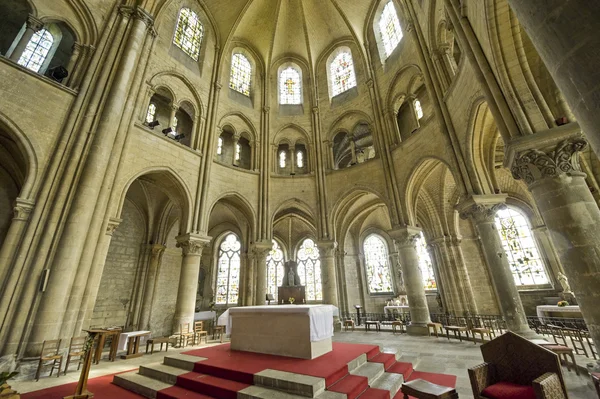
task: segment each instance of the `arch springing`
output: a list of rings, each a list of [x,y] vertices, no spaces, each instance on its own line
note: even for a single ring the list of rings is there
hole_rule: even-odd
[[[238,303],[239,291],[240,269],[240,256],[241,244],[238,238],[234,233],[229,233],[222,241],[219,247],[217,279],[216,286],[216,304],[225,305],[235,305]]]
[[[173,40],[173,43],[188,55],[196,61],[198,61],[200,52],[200,48],[204,32],[204,29],[197,14],[188,8],[182,8],[179,14],[178,22]]]
[[[437,284],[435,279],[435,275],[431,258],[427,249],[427,245],[426,241],[422,232],[417,240],[416,245],[419,263],[419,266],[422,276],[424,288],[427,290],[437,290]]]
[[[54,38],[48,30],[42,29],[34,34],[30,40],[18,61],[18,64],[23,66],[35,72],[38,72],[46,60],[54,42]]]
[[[369,293],[373,294],[378,293],[388,293],[393,292],[392,285],[392,281],[387,246],[384,240],[376,234],[372,234],[365,239],[363,244],[363,248],[365,259],[365,264]]]
[[[302,87],[301,76],[297,69],[292,67],[289,67],[281,71],[279,80],[280,98],[280,104],[302,104]]]
[[[390,56],[394,50],[398,45],[403,37],[403,33],[401,27],[396,11],[395,7],[392,1],[389,1],[384,8],[379,21],[379,28],[384,47],[386,58]]]
[[[349,90],[357,85],[353,61],[351,53],[348,51],[342,51],[334,58],[330,65],[330,70],[332,89],[332,96],[334,97]]]
[[[250,96],[250,88],[252,67],[248,59],[242,53],[234,53],[232,59],[230,81],[230,88],[238,92],[247,96]]]
[[[315,301],[322,300],[322,293],[321,270],[320,258],[318,249],[313,239],[307,238],[302,243],[297,255],[298,261],[298,272],[301,282],[306,288],[306,301]]]
[[[275,300],[275,303],[278,303],[278,287],[282,285],[284,273],[284,256],[283,252],[276,241],[273,239],[273,246],[266,259],[267,269],[267,281],[268,293],[272,294]]]
[[[509,208],[500,210],[496,214],[495,223],[506,253],[513,276],[516,284],[520,286],[549,284],[549,280],[542,261],[527,220],[521,213],[514,209]]]

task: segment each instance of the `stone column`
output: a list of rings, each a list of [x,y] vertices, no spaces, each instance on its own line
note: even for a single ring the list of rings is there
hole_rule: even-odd
[[[356,146],[353,135],[348,135],[349,141],[350,139],[351,158],[351,163],[352,165],[357,164],[356,147]]]
[[[295,175],[296,161],[296,159],[295,146],[290,146],[289,148],[290,154],[290,158],[291,166],[290,173],[291,175]]]
[[[582,173],[578,162],[579,154],[588,143],[580,136],[576,135],[557,143],[547,142],[536,148],[525,150],[515,149],[512,165],[513,176],[518,179],[522,179],[527,183],[544,221],[570,284],[596,347],[600,347],[600,281],[600,210],[585,181],[586,174]]]
[[[72,48],[72,53],[66,68],[68,72],[68,76],[65,81],[64,84],[70,87],[70,83],[74,74],[75,65],[76,65],[80,55],[81,51],[81,46],[78,42],[74,42]]]
[[[150,251],[150,258],[144,286],[144,290],[142,299],[140,317],[138,328],[145,330],[150,330],[150,321],[152,309],[152,304],[156,287],[156,282],[162,259],[162,257],[166,248],[164,245],[156,244],[151,246]]]
[[[600,3],[596,1],[582,0],[571,0],[567,2],[560,0],[507,0],[536,48],[554,80],[562,92],[590,142],[595,153],[600,155],[600,97],[600,54],[598,50],[600,46]]]
[[[210,243],[212,237],[201,236],[193,234],[188,234],[176,237],[177,243],[177,247],[182,248],[182,264],[173,324],[173,331],[179,331],[180,325],[188,323],[193,324],[200,267],[200,263],[203,249]]]
[[[246,278],[245,282],[246,286],[244,305],[246,306],[250,306],[254,305],[255,291],[255,278],[256,262],[256,258],[254,252],[249,251],[247,255],[248,263],[248,268],[246,274]]]
[[[416,248],[416,243],[420,236],[421,230],[410,226],[396,228],[389,233],[393,240],[401,262],[411,318],[411,323],[407,328],[407,332],[412,335],[428,335],[428,329],[427,324],[431,321],[424,288],[422,276],[419,266],[418,254]]]
[[[18,277],[18,273],[13,273],[9,272],[12,261],[23,235],[24,230],[26,226],[35,202],[17,197],[13,211],[14,216],[0,250],[0,297],[4,297],[4,288],[12,290]],[[12,294],[7,293],[5,298],[10,298]]]
[[[28,15],[26,23],[26,28],[23,34],[16,45],[9,57],[13,61],[18,62],[24,51],[27,45],[32,38],[34,34],[42,29],[44,25],[42,21],[31,15]]]
[[[330,304],[339,307],[337,288],[337,280],[335,258],[337,243],[336,241],[325,240],[317,242],[317,246],[319,250],[321,265],[322,282],[323,304]]]
[[[272,249],[273,245],[271,241],[258,241],[252,246],[251,250],[256,261],[256,291],[254,305],[264,305],[266,301],[267,285],[267,272],[266,259],[270,250]]]
[[[506,208],[505,202],[507,195],[482,195],[473,197],[458,205],[461,219],[471,219],[475,226],[479,235],[487,264],[501,312],[509,330],[529,338],[533,338],[537,335],[529,328],[524,310],[503,245],[495,224],[495,216],[497,211]]]
[[[390,268],[393,274],[393,279],[395,283],[395,295],[406,295],[406,289],[404,281],[404,278],[400,262],[398,252],[391,252],[389,255]]]

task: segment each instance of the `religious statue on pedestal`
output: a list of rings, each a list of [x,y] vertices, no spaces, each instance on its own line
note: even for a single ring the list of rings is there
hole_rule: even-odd
[[[566,275],[561,272],[558,272],[557,279],[559,282],[563,290],[563,292],[559,293],[559,295],[563,301],[566,301],[570,304],[576,305],[576,299],[574,294],[571,290],[571,288],[567,278]]]
[[[282,284],[282,286],[300,286],[301,284],[300,279],[297,273],[297,263],[294,261],[287,261],[285,264],[285,272]]]

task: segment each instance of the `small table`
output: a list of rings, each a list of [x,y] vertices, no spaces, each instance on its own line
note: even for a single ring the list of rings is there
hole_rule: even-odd
[[[437,385],[421,379],[416,379],[409,382],[404,383],[401,388],[401,391],[404,395],[404,399],[408,399],[409,395],[417,399],[457,399],[459,396],[455,389],[453,388]]]
[[[163,346],[166,342],[166,352],[168,352],[168,347],[170,342],[170,338],[168,337],[161,337],[159,338],[152,338],[147,340],[146,343],[146,353],[148,353],[148,350],[151,349],[151,354],[153,354],[154,346],[156,344],[160,344],[160,350],[158,351],[162,351]]]
[[[375,326],[376,331],[381,331],[381,326],[379,321],[366,321],[365,324],[365,329],[366,331],[370,331],[370,327],[373,326]]]
[[[134,332],[130,332],[121,334],[119,342],[121,348],[126,340],[126,345],[127,351],[126,355],[121,356],[122,359],[126,359],[135,358],[143,356],[143,353],[139,352],[140,339],[148,336],[152,333],[149,331],[138,331]]]
[[[122,329],[95,329],[89,331],[93,331],[94,335],[98,337],[97,345],[94,352],[93,361],[94,364],[98,364],[102,356],[103,348],[107,338],[112,336],[112,340],[109,355],[109,361],[115,361],[116,357],[118,345],[118,341],[117,336],[121,333]]]

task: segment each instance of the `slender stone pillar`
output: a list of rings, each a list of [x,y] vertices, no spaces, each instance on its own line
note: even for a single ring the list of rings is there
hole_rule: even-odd
[[[339,307],[335,258],[337,246],[337,242],[333,241],[324,241],[326,240],[317,242],[317,246],[319,250],[321,265],[322,282],[323,304],[330,304]]]
[[[428,335],[428,330],[427,324],[431,321],[424,288],[422,276],[419,266],[418,254],[416,248],[416,242],[420,236],[421,230],[410,226],[399,227],[389,232],[393,240],[401,262],[411,318],[411,323],[407,328],[407,332],[412,335]]]
[[[270,250],[272,249],[273,245],[271,241],[258,241],[252,246],[251,250],[256,261],[256,288],[254,305],[264,305],[266,301],[267,285],[267,272],[266,259]]]
[[[585,0],[527,0],[507,0],[519,21],[528,34],[557,85],[561,90],[597,155],[600,155],[600,97],[600,54],[598,50],[600,46],[600,2]]]
[[[512,168],[513,176],[518,179],[522,179],[527,183],[544,221],[570,284],[596,347],[600,347],[600,281],[600,210],[585,181],[586,174],[582,173],[578,162],[579,154],[588,143],[580,136],[575,135],[556,144],[548,143],[537,148],[526,150],[516,150]]]
[[[503,245],[495,224],[495,216],[497,211],[506,208],[505,202],[507,195],[481,195],[472,197],[457,206],[462,219],[471,219],[475,226],[479,235],[490,275],[501,311],[509,330],[529,338],[537,335],[529,328],[524,310]]]
[[[24,51],[27,45],[32,38],[34,34],[42,29],[44,25],[42,21],[31,15],[28,15],[26,22],[26,28],[23,34],[16,45],[9,57],[13,61],[18,62]]]
[[[396,252],[391,252],[389,255],[389,260],[392,272],[394,276],[393,281],[394,279],[395,285],[395,291],[396,295],[406,295],[406,289],[404,279],[398,253]]]
[[[356,146],[356,144],[354,140],[354,136],[353,135],[349,135],[351,153],[351,164],[353,165],[357,163]]]
[[[203,249],[209,244],[212,238],[193,234],[187,234],[176,237],[177,243],[177,247],[182,248],[182,263],[175,311],[175,315],[173,321],[173,331],[179,331],[180,325],[188,323],[193,324],[195,309],[201,257]]]
[[[66,68],[68,72],[68,76],[64,82],[65,85],[71,87],[70,83],[74,74],[75,67],[77,64],[82,48],[80,44],[74,41],[72,48],[72,53]]]
[[[8,270],[13,264],[12,260],[17,250],[32,211],[34,206],[34,202],[27,199],[17,198],[14,208],[14,218],[13,218],[3,243],[0,249],[0,297],[5,296],[11,298],[15,283],[19,273],[13,273]],[[5,287],[12,291],[5,293],[4,291]]]
[[[254,305],[255,291],[255,282],[256,258],[255,254],[250,250],[247,255],[248,263],[247,261],[248,267],[246,273],[246,278],[245,282],[246,288],[245,293],[244,306],[250,306]]]
[[[163,255],[166,248],[164,245],[154,244],[150,249],[150,260],[148,264],[148,269],[145,280],[143,297],[141,305],[141,310],[139,326],[139,329],[150,330],[150,321],[152,309],[152,305],[156,288],[156,283]]]

